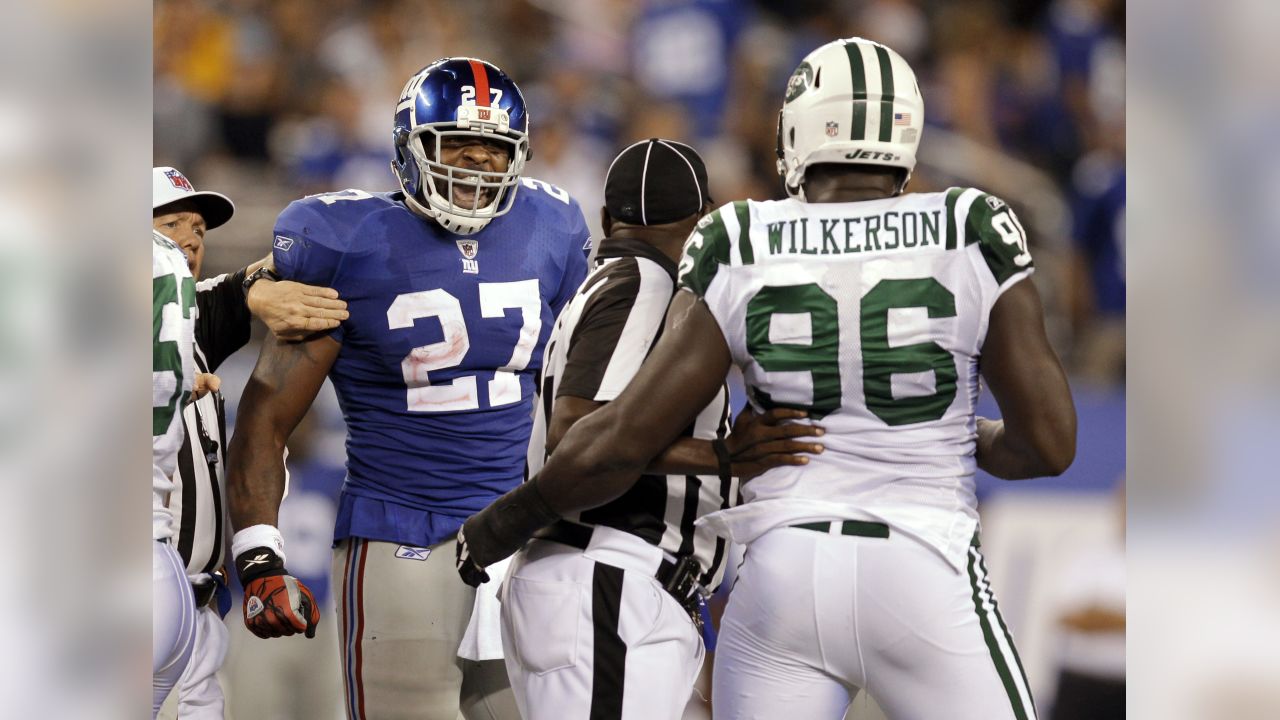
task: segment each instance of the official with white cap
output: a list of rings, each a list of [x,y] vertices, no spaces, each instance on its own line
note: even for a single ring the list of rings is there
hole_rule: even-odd
[[[184,174],[173,167],[153,167],[153,228],[180,247],[196,284],[195,360],[197,400],[183,404],[181,414],[185,433],[167,506],[174,519],[173,541],[191,582],[197,611],[194,646],[191,657],[175,689],[177,718],[223,718],[223,695],[216,676],[226,654],[229,634],[221,616],[231,604],[223,573],[226,524],[223,497],[224,457],[227,434],[224,401],[214,372],[223,361],[250,340],[251,316],[259,316],[278,337],[290,339],[329,329],[347,317],[346,306],[334,290],[278,280],[270,266],[270,256],[243,269],[200,281],[207,232],[228,223],[236,209],[231,200],[220,192],[198,191]]]

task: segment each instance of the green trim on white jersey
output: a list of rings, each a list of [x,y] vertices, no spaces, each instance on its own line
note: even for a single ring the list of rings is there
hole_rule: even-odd
[[[703,219],[687,243],[678,281],[703,299],[718,323],[756,409],[799,408],[824,425],[826,451],[805,465],[772,469],[744,486],[745,504],[707,521],[738,542],[747,542],[773,526],[828,519],[882,521],[930,545],[962,571],[977,518],[974,488],[978,365],[990,312],[1001,292],[1034,270],[1019,223],[1003,201],[972,188],[848,203],[807,203],[797,200],[731,203]]]

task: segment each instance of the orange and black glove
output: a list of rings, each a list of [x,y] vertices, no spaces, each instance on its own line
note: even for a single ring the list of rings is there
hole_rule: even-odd
[[[267,547],[256,547],[241,553],[236,559],[237,572],[244,591],[243,613],[246,627],[258,637],[267,638],[294,635],[303,631],[308,639],[314,637],[319,620],[319,608],[311,591],[299,580],[288,574],[279,555]]]

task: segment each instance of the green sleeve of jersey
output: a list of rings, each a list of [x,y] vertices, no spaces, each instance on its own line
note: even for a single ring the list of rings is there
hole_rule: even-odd
[[[1032,257],[1029,251],[1025,230],[1012,209],[1000,198],[987,194],[982,194],[973,201],[968,212],[965,230],[966,244],[978,243],[982,256],[998,285],[1003,286],[1010,278],[1033,267]]]
[[[685,244],[678,272],[679,285],[692,291],[700,297],[704,297],[712,281],[722,265],[728,265],[730,261],[730,240],[722,214],[723,208],[710,213],[701,219]]]

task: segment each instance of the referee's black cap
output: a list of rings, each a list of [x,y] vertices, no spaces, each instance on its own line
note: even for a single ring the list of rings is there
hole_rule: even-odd
[[[636,143],[623,150],[614,160],[608,171],[605,186],[605,206],[610,216],[615,220],[635,225],[658,225],[672,222],[694,215],[707,203],[713,203],[709,193],[706,168],[699,154],[690,146],[675,141],[651,138]]]

